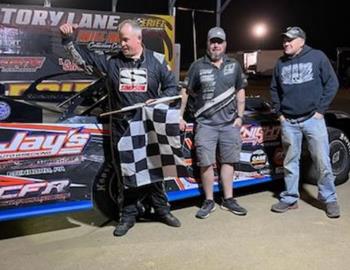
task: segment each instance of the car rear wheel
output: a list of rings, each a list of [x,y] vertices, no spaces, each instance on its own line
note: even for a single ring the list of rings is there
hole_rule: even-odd
[[[343,131],[339,129],[328,127],[329,142],[330,148],[330,158],[335,179],[335,185],[339,185],[346,182],[349,178],[350,164],[350,141]],[[318,177],[318,173],[316,169],[312,164],[312,161],[309,155],[303,157],[302,166],[302,171],[303,179],[307,182],[313,184],[317,184]]]
[[[116,174],[114,169],[111,163],[106,162],[103,167],[100,174],[95,180],[93,186],[93,191],[92,191],[94,206],[104,215],[111,220],[117,220],[119,215],[118,213],[117,200],[117,187]]]

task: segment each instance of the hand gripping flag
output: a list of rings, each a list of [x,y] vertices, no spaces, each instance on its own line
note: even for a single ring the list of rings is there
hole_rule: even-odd
[[[129,127],[120,140],[118,144],[119,155],[122,174],[125,186],[136,187],[141,186],[170,178],[182,177],[187,176],[187,170],[183,160],[182,147],[180,139],[179,120],[179,109],[163,103],[145,106],[138,108],[133,118],[129,122]]]

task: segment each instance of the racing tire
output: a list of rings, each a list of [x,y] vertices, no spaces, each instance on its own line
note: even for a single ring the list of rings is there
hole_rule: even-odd
[[[334,176],[335,176],[335,185],[339,185],[344,183],[348,180],[349,176],[350,166],[350,140],[342,130],[332,127],[328,127],[329,142],[330,148],[330,158]],[[309,154],[303,157],[302,164],[302,177],[305,182],[316,185],[318,178],[318,173],[316,169],[312,164],[312,161]]]
[[[98,209],[104,216],[111,220],[117,221],[119,216],[117,204],[117,187],[116,174],[114,169],[111,163],[105,162],[101,170],[100,174],[96,178],[94,182],[92,192],[94,207]]]

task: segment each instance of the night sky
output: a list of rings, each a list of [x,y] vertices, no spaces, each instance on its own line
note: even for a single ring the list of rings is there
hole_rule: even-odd
[[[282,0],[232,0],[223,13],[221,19],[221,25],[226,31],[228,38],[228,51],[240,51],[260,49],[281,49],[280,33],[287,27],[296,25],[302,27],[307,35],[307,43],[313,47],[323,50],[331,59],[336,60],[336,47],[350,47],[349,12],[345,2],[336,1],[296,0],[292,1]],[[192,23],[191,12],[176,10],[176,42],[181,44],[182,66],[186,67],[193,61]],[[118,0],[117,12],[139,13],[168,14],[168,0]],[[52,7],[80,8],[85,9],[111,11],[111,0],[51,0]],[[215,26],[215,15],[197,12],[195,16],[197,35],[198,55],[201,56],[205,50],[206,34],[210,27]],[[176,0],[176,6],[180,7],[215,10],[217,0]],[[252,35],[252,26],[257,22],[264,22],[268,27],[268,31],[264,39],[258,39]],[[44,0],[0,0],[0,3],[25,4],[43,5]],[[226,0],[221,0],[223,4]]]

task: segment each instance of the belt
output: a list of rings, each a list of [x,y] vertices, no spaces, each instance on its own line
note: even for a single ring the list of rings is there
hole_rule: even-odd
[[[286,120],[292,124],[298,124],[303,122],[313,117],[314,113],[310,114],[309,115],[297,118],[287,118],[286,116]]]

